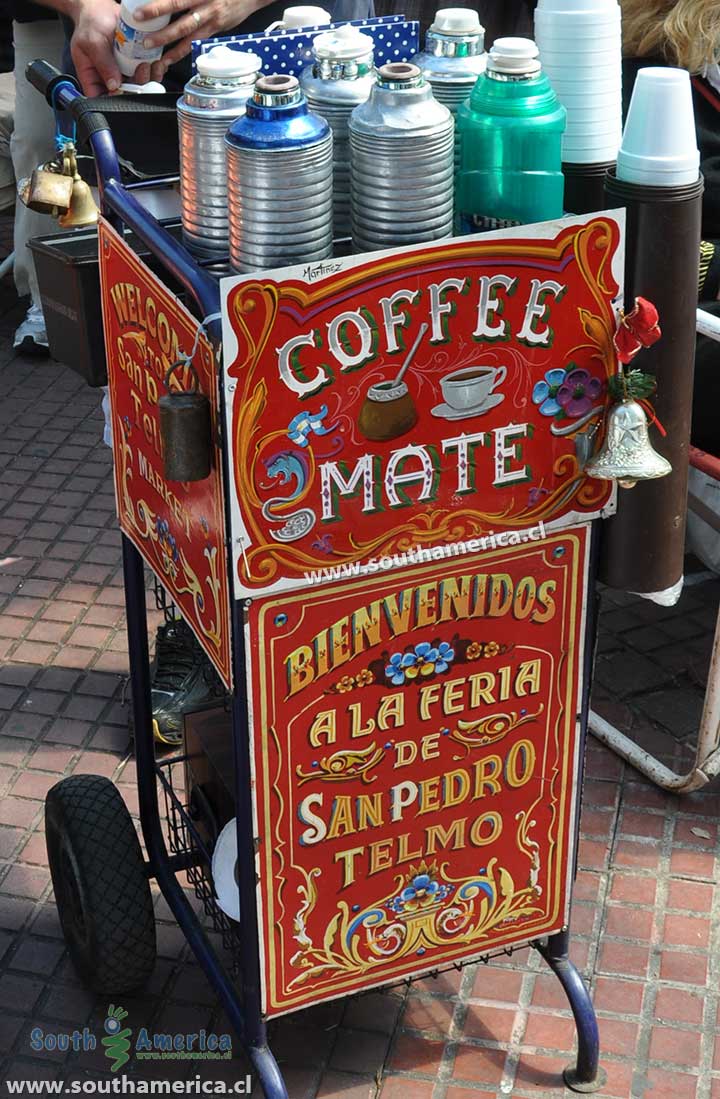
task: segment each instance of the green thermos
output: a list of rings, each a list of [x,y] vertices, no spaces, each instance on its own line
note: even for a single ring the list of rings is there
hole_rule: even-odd
[[[564,182],[561,166],[561,145],[566,123],[566,113],[541,69],[537,46],[531,40],[519,38],[497,39],[488,56],[487,71],[479,77],[469,100],[459,107],[456,118],[460,152],[455,201],[457,231],[465,234],[562,217]]]

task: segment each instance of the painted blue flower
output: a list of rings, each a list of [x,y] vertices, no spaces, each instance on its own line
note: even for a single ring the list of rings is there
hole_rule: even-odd
[[[539,410],[542,415],[550,417],[563,412],[562,406],[558,403],[556,396],[566,377],[566,370],[562,368],[553,368],[546,372],[543,380],[536,382],[532,392],[532,400],[534,404],[539,405]]]
[[[447,670],[455,655],[454,649],[446,642],[441,642],[438,648],[438,659],[435,665],[436,672],[443,672]]]
[[[420,873],[401,891],[400,898],[404,905],[409,905],[413,907],[420,903],[428,903],[428,901],[433,900],[440,890],[440,885],[435,881],[426,873]]]
[[[422,642],[416,645],[413,652],[400,654],[394,653],[385,669],[385,675],[395,685],[402,685],[405,681],[447,671],[455,655],[454,650],[447,642],[442,642],[436,648],[427,642]]]
[[[385,667],[385,674],[392,684],[397,686],[402,685],[405,681],[406,670],[414,664],[416,656],[412,653],[396,653],[391,656],[389,664]]]

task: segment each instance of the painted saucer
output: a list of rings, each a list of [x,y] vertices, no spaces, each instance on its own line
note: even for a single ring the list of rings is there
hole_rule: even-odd
[[[505,399],[505,395],[501,393],[493,394],[481,405],[462,410],[455,409],[445,403],[442,403],[434,407],[431,411],[433,416],[450,420],[461,420],[474,417],[485,413],[498,405]]]

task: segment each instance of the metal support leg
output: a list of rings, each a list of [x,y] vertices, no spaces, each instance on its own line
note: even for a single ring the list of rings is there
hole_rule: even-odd
[[[15,259],[15,254],[14,251],[4,258],[0,264],[0,279],[2,279],[13,270]]]
[[[573,1013],[578,1039],[577,1064],[568,1066],[562,1073],[567,1088],[579,1093],[592,1093],[601,1089],[608,1078],[605,1072],[599,1065],[599,1033],[596,1015],[589,992],[580,974],[569,958],[569,933],[565,931],[550,937],[545,944],[538,944],[538,949],[563,986]]]
[[[122,542],[126,608],[140,813],[143,834],[153,874],[185,937],[213,987],[233,1027],[244,1045],[267,1099],[289,1099],[278,1065],[264,1040],[264,1033],[255,1032],[248,1043],[245,1015],[235,987],[204,932],[175,875],[165,843],[159,812],[152,727],[151,694],[143,562],[132,543],[123,535]]]
[[[589,728],[595,737],[656,784],[669,791],[677,793],[688,793],[701,788],[720,773],[720,614],[719,610],[712,651],[703,711],[700,723],[695,761],[690,771],[684,775],[676,773],[643,749],[621,731],[593,711],[589,716]]]

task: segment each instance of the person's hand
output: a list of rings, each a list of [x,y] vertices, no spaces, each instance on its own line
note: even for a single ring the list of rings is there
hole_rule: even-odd
[[[88,96],[95,96],[118,90],[123,78],[113,55],[113,45],[120,7],[114,0],[78,0],[71,13],[75,26],[70,45],[72,57],[84,94]]]
[[[209,38],[242,23],[250,14],[267,4],[271,0],[153,0],[135,11],[134,16],[142,26],[142,20],[149,20],[170,14],[184,13],[160,30],[151,33],[145,41],[148,46],[165,46],[171,44],[171,48],[165,51],[160,59],[152,64],[144,63],[138,67],[133,78],[134,82],[141,84],[151,80],[161,82],[168,68],[190,52],[194,40]]]

